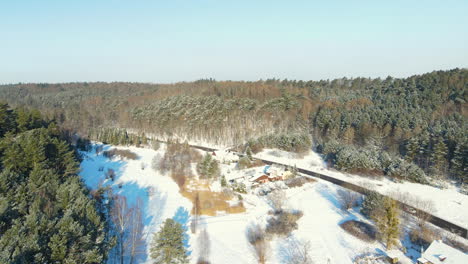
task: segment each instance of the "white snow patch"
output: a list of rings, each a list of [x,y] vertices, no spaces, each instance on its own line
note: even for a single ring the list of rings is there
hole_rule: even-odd
[[[199,230],[206,227],[210,240],[210,253],[209,262],[214,263],[256,263],[255,257],[247,240],[246,231],[253,224],[265,225],[271,209],[264,196],[255,195],[262,191],[266,192],[280,188],[285,190],[289,208],[303,211],[303,216],[298,222],[298,230],[292,232],[292,236],[301,240],[310,241],[312,258],[317,263],[333,263],[342,264],[351,263],[356,256],[366,252],[383,254],[385,250],[381,242],[369,243],[360,240],[343,231],[338,224],[351,219],[366,221],[357,211],[343,211],[336,197],[336,192],[340,187],[321,180],[314,183],[308,183],[301,187],[288,189],[283,182],[275,182],[261,185],[253,190],[249,179],[263,172],[264,166],[239,171],[234,163],[220,164],[221,172],[227,179],[237,179],[247,185],[248,193],[241,196],[246,212],[239,214],[229,214],[223,213],[216,216],[202,216]],[[130,150],[140,157],[136,160],[108,159],[101,155],[97,155],[94,151],[83,153],[87,155],[81,165],[81,175],[88,186],[96,189],[100,183],[112,185],[115,191],[127,197],[131,204],[139,197],[145,202],[145,231],[148,235],[147,244],[149,245],[154,232],[158,231],[161,223],[167,218],[172,218],[180,206],[189,212],[192,206],[191,202],[179,193],[179,188],[168,175],[162,175],[150,168],[154,156],[162,157],[166,148],[162,143],[158,152],[151,149],[131,147],[117,147]],[[439,211],[442,202],[446,206],[449,196],[467,206],[463,195],[447,190],[439,190],[429,186],[373,180],[328,170],[318,154],[311,152],[303,157],[298,157],[293,154],[276,150],[265,150],[256,156],[262,158],[312,170],[356,183],[371,184],[390,192],[394,188],[399,187],[425,197],[435,197],[443,200],[440,202],[434,201]],[[274,237],[270,241],[270,255],[267,263],[284,263],[279,250],[289,241],[284,238]],[[196,263],[199,252],[197,241],[198,234],[191,234],[189,230],[191,257],[191,263]],[[468,213],[462,209],[457,202],[447,215],[453,217],[458,214],[461,221]],[[116,171],[116,181],[105,180],[105,171],[110,167]],[[220,183],[216,181],[210,184],[211,191],[223,191]],[[404,263],[412,263],[401,253],[400,260]],[[151,263],[151,259],[147,258],[143,263]],[[99,167],[104,167],[104,171],[99,171]],[[142,163],[147,166],[142,170]],[[239,202],[235,198],[232,203]],[[106,150],[112,146],[105,146]],[[122,188],[117,187],[122,183]]]
[[[265,149],[254,156],[263,159],[281,163],[291,166],[295,165],[299,168],[305,169],[343,180],[359,185],[363,187],[373,189],[379,192],[393,196],[399,193],[408,193],[423,200],[432,201],[436,209],[431,213],[439,217],[465,227],[468,228],[468,199],[468,195],[461,194],[454,187],[443,189],[427,185],[407,182],[394,182],[385,178],[376,179],[360,175],[356,175],[340,172],[327,168],[326,164],[318,154],[312,151],[301,157],[294,153],[279,150],[269,149]]]

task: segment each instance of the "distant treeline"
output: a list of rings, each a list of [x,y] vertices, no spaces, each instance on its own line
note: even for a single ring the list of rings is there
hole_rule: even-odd
[[[0,85],[0,97],[17,106],[28,106],[37,108],[66,127],[89,135],[92,129],[105,127],[133,129],[160,137],[169,138],[173,136],[237,146],[249,142],[254,146],[277,147],[294,151],[302,151],[310,148],[312,144],[325,155],[330,165],[342,170],[373,174],[397,175],[402,178],[415,179],[404,175],[422,175],[423,182],[432,179],[426,177],[449,177],[466,183],[468,179],[467,172],[468,147],[467,103],[468,69],[456,69],[447,71],[438,71],[406,78],[364,78],[311,81],[280,80],[274,79],[254,82],[216,81],[211,79],[172,84],[105,83],[27,84]],[[297,135],[306,135],[307,140]]]

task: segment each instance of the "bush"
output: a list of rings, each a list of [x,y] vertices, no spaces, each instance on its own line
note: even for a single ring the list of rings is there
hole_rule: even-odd
[[[159,165],[160,167],[160,161],[162,158],[160,154],[158,152],[153,158],[151,164],[152,169],[156,171],[159,171],[160,170]]]
[[[171,176],[178,185],[182,188],[185,184],[186,178],[192,176],[192,172],[191,165],[192,162],[198,162],[201,158],[200,154],[196,151],[190,148],[189,143],[168,142],[166,151],[163,157],[159,161],[159,166],[152,166],[157,168],[160,172],[165,173],[169,171],[171,172]]]
[[[336,155],[343,147],[344,146],[337,141],[333,139],[323,144],[322,144],[317,147],[317,150],[325,156],[325,161],[330,162],[333,164],[336,162]]]
[[[151,143],[151,145],[152,149],[157,151],[160,147],[160,143],[156,140],[152,140]]]
[[[244,183],[240,183],[234,182],[231,185],[231,187],[234,192],[243,193],[247,193],[246,189],[246,185]]]
[[[379,159],[380,153],[376,149],[368,147],[363,147],[358,149],[351,145],[347,145],[343,147],[336,153],[335,166],[338,169],[355,173],[365,173],[369,175],[379,175],[383,174],[383,170],[381,162]]]
[[[428,247],[433,241],[439,238],[435,230],[431,228],[427,225],[423,225],[423,226],[412,229],[409,234],[410,238],[410,239],[413,243],[424,247]]]
[[[303,215],[302,211],[288,212],[283,211],[275,213],[276,215],[268,219],[267,224],[266,232],[269,234],[273,234],[286,236],[287,235],[298,228],[297,222]]]
[[[289,264],[313,264],[311,253],[311,245],[310,241],[299,240],[294,238],[289,238],[287,244],[279,249],[279,254],[282,259],[282,263]]]
[[[362,204],[361,210],[360,210],[362,214],[369,218],[371,218],[372,214],[377,210],[384,208],[384,196],[378,193],[373,191],[368,191],[370,192],[366,195]]]
[[[115,174],[116,175],[114,170],[110,168],[109,168],[106,173],[106,179],[110,178],[113,182],[115,178]]]
[[[279,213],[282,212],[284,207],[285,207],[287,199],[286,197],[286,193],[283,190],[279,189],[277,190],[275,190],[269,194],[268,194],[267,198],[270,205],[273,209],[275,213]]]
[[[386,172],[390,177],[409,181],[414,182],[426,184],[428,183],[426,176],[423,170],[414,163],[410,163],[402,159],[397,159],[390,164],[387,169]]]
[[[258,262],[262,264],[266,262],[268,250],[268,241],[266,240],[266,236],[265,232],[260,226],[256,225],[253,226],[247,229],[247,239],[251,245],[254,253],[258,261]]]
[[[354,220],[350,220],[350,221],[345,222],[340,225],[341,227],[342,228],[350,234],[362,240],[369,242],[375,241],[376,239],[376,230],[373,226],[363,222]]]
[[[354,258],[353,261],[354,264],[391,264],[388,260],[386,255],[384,254],[376,253],[372,252],[366,252],[364,253],[359,255]]]
[[[223,174],[220,179],[220,183],[221,187],[226,187],[227,186],[227,182],[225,177]]]
[[[246,156],[242,157],[241,157],[238,162],[238,167],[239,169],[243,169],[255,167],[264,166],[265,164],[260,160],[254,160],[252,161]]]
[[[352,208],[358,205],[359,200],[360,196],[358,193],[352,191],[341,189],[337,191],[339,199],[339,200],[342,206],[343,211],[344,210],[347,210]]]
[[[238,165],[239,169],[245,169],[250,167],[251,161],[247,156],[246,156],[239,158]]]
[[[130,151],[131,150],[117,149],[115,148],[108,151],[104,151],[103,154],[106,157],[110,159],[114,157],[115,156],[119,156],[123,158],[134,160],[136,160],[138,157],[135,153]]]
[[[289,188],[300,187],[309,182],[315,182],[315,180],[307,177],[301,176],[299,177],[297,177],[289,179],[283,182],[285,182],[285,183]]]

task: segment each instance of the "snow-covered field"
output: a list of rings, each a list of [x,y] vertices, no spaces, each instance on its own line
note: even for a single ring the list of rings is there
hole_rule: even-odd
[[[255,155],[255,157],[290,165],[327,175],[336,178],[359,185],[366,188],[373,189],[381,193],[389,195],[397,199],[403,193],[407,193],[420,199],[432,202],[436,210],[431,210],[431,213],[444,219],[468,228],[468,196],[457,191],[455,187],[449,186],[445,189],[443,189],[427,185],[406,182],[400,183],[394,182],[384,178],[378,179],[345,173],[327,169],[326,165],[320,156],[316,153],[311,151],[302,157],[297,157],[296,154],[274,149],[266,149]],[[417,207],[417,203],[412,205]],[[406,201],[411,204],[411,201]]]
[[[136,199],[142,199],[144,210],[144,220],[147,245],[149,245],[152,239],[152,234],[158,230],[161,223],[167,218],[172,218],[184,210],[189,212],[192,207],[192,202],[183,197],[179,192],[179,187],[170,177],[158,174],[151,167],[151,162],[154,156],[163,154],[164,147],[157,151],[150,149],[131,147],[117,147],[120,149],[128,149],[138,155],[138,159],[134,160],[120,159],[121,158],[108,159],[101,154],[97,155],[95,151],[96,146],[95,144],[93,150],[89,152],[85,152],[85,158],[81,164],[81,170],[80,174],[83,178],[85,182],[91,189],[95,189],[100,185],[111,185],[116,193],[126,197],[129,205],[135,204]],[[105,173],[108,169],[114,169],[116,176],[114,183],[109,179],[105,180]],[[110,149],[110,145],[105,145],[104,150]],[[150,263],[149,259],[140,263]],[[142,171],[142,165],[147,166]],[[98,170],[102,167],[103,171]]]
[[[341,209],[336,193],[341,187],[319,180],[313,183],[308,183],[301,187],[285,189],[288,208],[303,211],[303,217],[298,220],[298,229],[292,232],[289,238],[275,237],[269,241],[269,252],[268,263],[285,263],[282,251],[292,240],[309,241],[311,246],[311,254],[315,263],[335,263],[339,264],[352,263],[353,258],[363,253],[382,253],[386,250],[380,242],[369,243],[358,239],[343,231],[339,224],[346,220],[355,219],[366,221],[356,210],[345,211]],[[142,199],[144,206],[145,232],[148,246],[154,233],[158,231],[162,222],[167,218],[180,217],[180,213],[187,214],[192,209],[192,203],[180,194],[178,185],[167,175],[163,175],[150,167],[154,156],[163,157],[165,146],[161,143],[161,148],[157,151],[151,149],[119,146],[118,149],[127,149],[139,155],[136,160],[128,160],[117,157],[110,159],[95,153],[96,144],[93,151],[83,153],[85,157],[81,165],[81,175],[88,186],[93,189],[100,185],[110,185],[118,193],[127,197],[129,203],[133,203],[138,199]],[[201,226],[207,229],[210,241],[210,263],[256,263],[256,259],[246,236],[247,229],[254,224],[265,225],[271,208],[264,196],[258,196],[250,192],[242,196],[246,212],[238,214],[219,214],[215,216],[202,216]],[[322,174],[325,170],[323,162],[318,155],[312,152],[301,159],[296,158],[291,154],[276,150],[266,150],[256,156],[293,165],[298,167],[319,170]],[[432,187],[388,182],[391,187],[384,188],[388,191],[397,187],[424,195],[427,190],[438,190],[441,199],[457,199],[464,204],[467,200],[461,195],[455,194],[448,190],[439,190]],[[229,178],[262,173],[263,167],[241,170],[235,169],[235,163],[221,165],[222,174],[230,174]],[[191,263],[196,263],[199,255],[197,234],[191,234],[189,229],[189,247]],[[349,179],[354,182],[363,181],[352,176],[331,171],[326,171],[334,176]],[[105,173],[108,168],[114,169],[116,174],[115,182],[105,179]],[[400,260],[404,263],[413,263],[400,251]],[[467,210],[451,209],[456,212],[449,215],[465,214]],[[147,255],[137,263],[152,263]],[[220,189],[219,181],[211,184],[212,190]],[[112,148],[106,144],[104,150]]]

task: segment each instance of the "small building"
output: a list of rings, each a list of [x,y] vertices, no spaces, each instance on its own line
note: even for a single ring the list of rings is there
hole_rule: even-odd
[[[260,176],[253,179],[254,182],[261,183],[266,183],[270,181],[270,180],[269,176],[263,174],[263,175]]]
[[[263,172],[264,174],[269,176],[272,177],[276,177],[280,176],[284,173],[285,169],[284,166],[275,164],[271,165],[268,165],[264,167]]]
[[[457,264],[468,263],[468,255],[438,240],[434,240],[431,244],[417,261],[418,264]]]
[[[275,181],[279,181],[283,180],[282,176],[269,176],[269,181],[273,181],[271,182]]]

